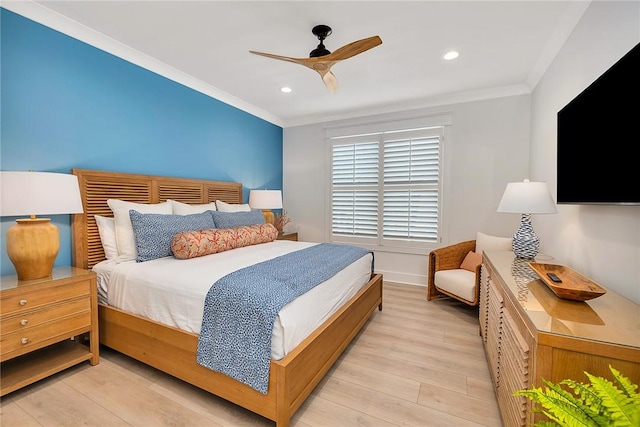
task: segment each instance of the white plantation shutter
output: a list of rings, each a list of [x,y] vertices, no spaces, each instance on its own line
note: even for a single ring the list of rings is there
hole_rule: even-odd
[[[339,241],[369,243],[385,246],[423,247],[427,243],[437,242],[439,237],[440,187],[441,144],[443,136],[443,127],[427,128],[338,137],[331,138],[331,235],[333,240]]]
[[[438,200],[439,178],[439,151],[440,140],[439,136],[429,136],[423,132],[416,132],[400,135],[394,134],[388,135],[384,142],[383,169],[384,182],[383,197],[383,238],[435,242],[438,237]]]
[[[334,235],[375,238],[378,233],[378,186],[379,164],[379,145],[377,141],[371,142],[365,142],[333,145],[332,152],[332,231]]]

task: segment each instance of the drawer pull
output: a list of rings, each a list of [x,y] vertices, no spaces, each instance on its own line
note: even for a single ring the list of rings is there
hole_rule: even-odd
[[[22,319],[20,322],[21,325],[24,326],[28,324],[28,320],[26,319]]]
[[[19,301],[19,305],[24,306],[27,304],[27,300],[23,299]]]
[[[26,338],[22,338],[21,341],[22,344],[27,344],[29,341],[29,339],[25,337]]]

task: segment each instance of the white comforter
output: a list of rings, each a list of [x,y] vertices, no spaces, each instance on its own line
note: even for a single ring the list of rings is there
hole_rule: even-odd
[[[103,261],[93,268],[98,275],[98,290],[100,302],[198,335],[201,325],[204,301],[208,291],[217,280],[235,270],[297,250],[314,245],[313,243],[278,240],[273,242],[234,249],[226,252],[185,260],[180,260],[170,257],[139,263],[133,261],[118,264],[112,261]],[[283,358],[340,307],[360,290],[370,280],[372,255],[366,255],[329,280],[317,286],[282,308],[275,321],[272,338],[272,358],[276,360]]]

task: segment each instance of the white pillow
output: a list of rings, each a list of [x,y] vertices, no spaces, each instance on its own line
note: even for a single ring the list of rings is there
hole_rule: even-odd
[[[108,199],[107,203],[111,209],[114,215],[115,223],[116,239],[118,251],[118,256],[116,260],[120,262],[136,260],[137,256],[137,251],[133,229],[129,214],[129,211],[133,209],[141,213],[172,214],[172,207],[171,203],[167,202],[156,204],[144,204],[124,201],[116,199]]]
[[[475,252],[482,255],[483,251],[491,250],[504,251],[508,251],[512,250],[512,238],[500,237],[488,235],[477,231],[476,244],[476,248]]]
[[[184,215],[202,213],[208,210],[216,211],[217,210],[215,201],[207,204],[196,204],[192,205],[169,199],[166,202],[170,202],[172,206],[172,210],[173,214]]]
[[[106,259],[116,259],[118,255],[116,237],[115,220],[114,218],[94,215],[105,255]]]
[[[251,207],[247,204],[230,204],[216,199],[217,210],[223,212],[247,212],[251,211]]]

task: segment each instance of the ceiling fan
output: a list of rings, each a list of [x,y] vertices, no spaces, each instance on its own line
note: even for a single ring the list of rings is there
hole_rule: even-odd
[[[337,49],[333,53],[327,50],[323,42],[332,33],[332,29],[326,25],[318,25],[312,28],[312,33],[318,38],[320,42],[316,49],[311,51],[308,58],[295,58],[254,51],[250,51],[250,53],[280,60],[296,63],[309,68],[319,73],[328,90],[333,93],[337,90],[338,86],[337,80],[335,76],[330,70],[333,65],[341,61],[357,55],[382,44],[381,38],[377,35],[350,43]]]

